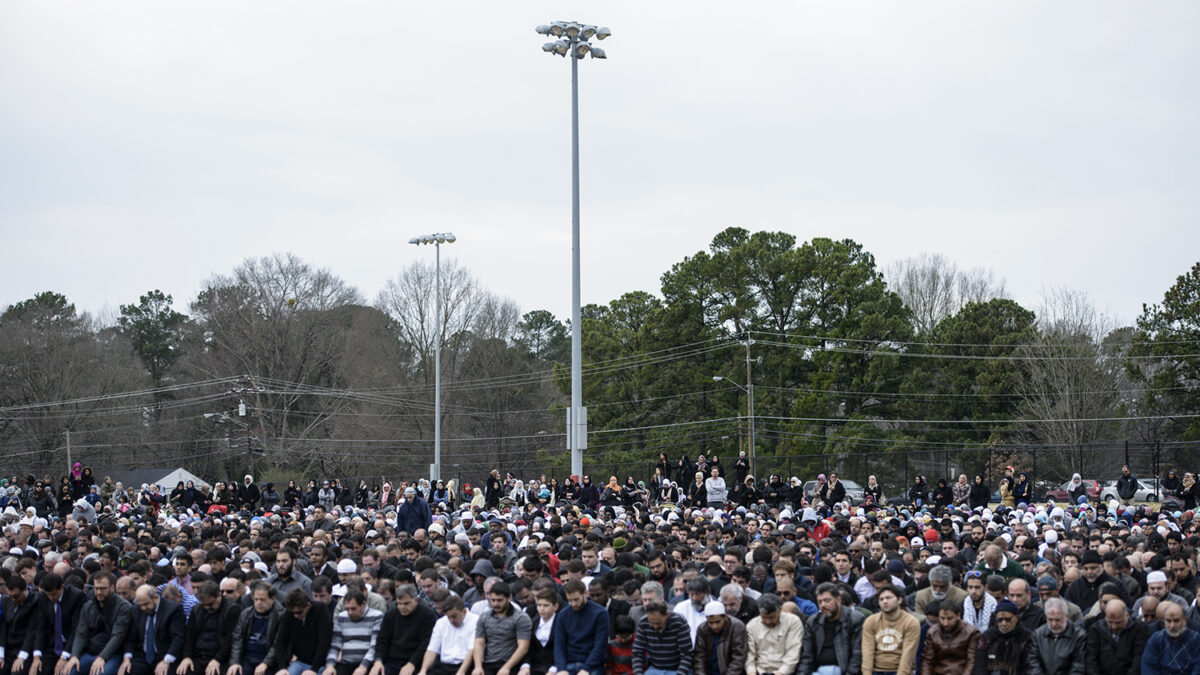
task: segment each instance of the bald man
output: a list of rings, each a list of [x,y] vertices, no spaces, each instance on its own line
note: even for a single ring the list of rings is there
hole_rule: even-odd
[[[135,590],[135,609],[125,645],[124,658],[117,675],[174,675],[176,662],[181,658],[185,637],[186,623],[182,607],[179,603],[160,598],[157,589],[148,585],[142,585]]]
[[[1119,599],[1111,599],[1104,605],[1104,621],[1096,621],[1087,632],[1085,653],[1086,657],[1086,669],[1088,673],[1098,673],[1104,675],[1135,672],[1139,668],[1146,644],[1151,634],[1151,630],[1146,624],[1133,620],[1125,603]]]

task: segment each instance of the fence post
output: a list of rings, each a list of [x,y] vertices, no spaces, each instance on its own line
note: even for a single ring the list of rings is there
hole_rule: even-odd
[[[1130,463],[1129,448],[1129,442],[1127,438],[1124,442],[1124,462],[1127,467]]]

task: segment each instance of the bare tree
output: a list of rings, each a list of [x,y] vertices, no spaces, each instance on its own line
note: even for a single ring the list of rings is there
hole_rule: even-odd
[[[247,260],[230,275],[213,277],[191,306],[203,343],[190,350],[197,354],[193,367],[217,377],[247,377],[239,391],[230,392],[253,409],[248,422],[259,439],[277,439],[280,447],[267,450],[284,450],[291,441],[328,436],[329,416],[349,405],[347,398],[329,395],[321,389],[337,385],[341,362],[345,354],[347,322],[340,310],[362,302],[357,291],[327,270],[314,268],[291,254],[276,254],[269,257]]]
[[[1116,437],[1122,426],[1111,419],[1118,416],[1122,407],[1121,389],[1126,382],[1118,344],[1105,343],[1105,337],[1112,332],[1114,321],[1096,309],[1084,291],[1059,288],[1044,291],[1039,311],[1039,338],[1035,343],[1022,346],[1018,352],[1023,358],[1017,394],[1021,395],[1021,423],[1015,437],[1028,443],[1057,446],[1048,457],[1050,470],[1067,476],[1074,469],[1095,475],[1104,473],[1116,459],[1095,446]]]
[[[896,261],[886,266],[883,272],[889,288],[899,295],[912,312],[915,334],[928,336],[941,320],[956,313],[967,304],[974,302],[986,302],[992,299],[1007,297],[1004,279],[996,279],[993,271],[981,268],[961,270],[942,255],[924,253],[918,256]]]

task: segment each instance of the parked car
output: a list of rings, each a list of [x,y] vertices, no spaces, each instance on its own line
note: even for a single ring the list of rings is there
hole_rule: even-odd
[[[1056,489],[1047,491],[1045,495],[1045,499],[1059,502],[1065,502],[1070,501],[1070,494],[1068,489],[1070,482],[1068,481],[1061,485]],[[1090,501],[1095,501],[1099,499],[1101,494],[1101,487],[1097,480],[1084,479],[1085,493]]]
[[[854,481],[839,478],[839,482],[843,485],[846,492],[846,499],[852,505],[858,505],[862,503],[865,494],[865,490],[861,485]],[[804,483],[803,488],[805,499],[810,502],[813,500],[817,484],[816,480],[811,480]]]
[[[1138,502],[1148,502],[1157,501],[1158,497],[1155,493],[1156,486],[1146,479],[1138,479],[1138,485],[1132,500]],[[1101,493],[1101,499],[1106,502],[1112,500],[1120,500],[1117,489],[1117,480],[1104,482]]]

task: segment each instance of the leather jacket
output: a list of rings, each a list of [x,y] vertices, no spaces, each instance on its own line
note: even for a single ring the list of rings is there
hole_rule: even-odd
[[[957,629],[951,634],[945,633],[940,624],[929,629],[927,633],[920,666],[920,675],[926,675],[961,673],[970,673],[974,671],[977,646],[979,641],[980,634],[974,626],[961,620]]]
[[[1051,632],[1049,624],[1043,625],[1034,632],[1031,639],[1027,665],[1027,675],[1085,675],[1085,655],[1086,633],[1079,625],[1068,622],[1062,633],[1056,635]]]

